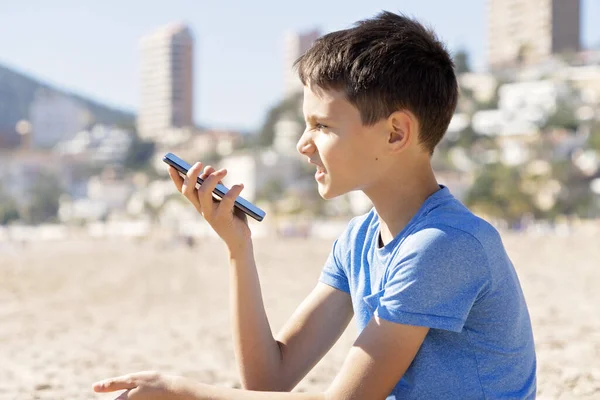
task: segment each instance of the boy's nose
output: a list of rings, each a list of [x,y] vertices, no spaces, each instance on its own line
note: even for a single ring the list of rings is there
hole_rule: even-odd
[[[303,155],[307,155],[312,153],[313,151],[314,153],[314,145],[311,140],[309,135],[305,132],[301,137],[298,142],[296,147],[298,152]]]

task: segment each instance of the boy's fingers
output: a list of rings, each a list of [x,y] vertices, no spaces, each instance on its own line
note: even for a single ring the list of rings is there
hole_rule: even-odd
[[[215,169],[211,166],[207,166],[203,172],[200,176],[200,177],[203,181],[207,179],[207,177],[211,174],[215,172]],[[219,179],[218,184],[222,184],[224,183],[220,180]]]
[[[207,166],[203,172],[200,176],[201,179],[206,180],[207,177],[214,172],[215,172],[215,169],[211,166]],[[218,184],[222,184],[224,183],[220,180],[219,180]]]
[[[213,203],[213,199],[212,192],[218,183],[227,173],[226,169],[222,169],[212,173],[206,178],[198,191],[198,198],[199,202],[205,213],[208,209],[212,209]]]
[[[182,187],[184,180],[179,174],[179,173],[176,169],[171,166],[168,166],[168,172],[178,191],[180,192],[182,191]]]
[[[214,172],[215,172],[215,170],[212,166],[208,165],[209,166],[206,166],[204,170],[200,176],[201,179],[205,180],[208,176]]]
[[[109,379],[95,383],[93,386],[94,391],[99,392],[111,392],[119,390],[123,390],[132,389],[137,387],[137,383],[134,378],[126,375],[124,376]]]
[[[197,162],[187,171],[186,178],[182,186],[182,194],[191,201],[194,202],[196,187],[197,179],[201,171],[202,165],[201,163]]]
[[[226,170],[215,171],[212,166],[207,165],[202,172],[202,163],[197,162],[189,169],[184,179],[175,168],[169,166],[168,170],[170,177],[174,183],[178,191],[182,193],[195,207],[200,212],[204,214],[208,210],[202,207],[202,203],[211,204],[212,210],[212,193],[208,199],[206,194],[211,193],[217,183],[222,184],[221,178],[225,176]],[[201,191],[196,189],[197,181],[198,177],[208,182],[200,186],[211,190],[203,190]],[[217,178],[210,178],[214,175]],[[216,184],[214,179],[218,179]]]
[[[223,212],[231,213],[233,209],[235,200],[240,194],[243,189],[243,184],[237,184],[232,186],[222,199],[219,208]]]

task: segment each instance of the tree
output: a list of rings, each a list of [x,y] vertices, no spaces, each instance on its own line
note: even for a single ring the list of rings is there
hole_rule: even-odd
[[[509,167],[503,164],[497,163],[489,165],[482,170],[467,194],[465,200],[465,204],[475,210],[504,220],[511,224],[518,223],[522,216],[529,213],[533,214],[537,214],[539,210],[535,206],[533,200],[529,194],[523,192],[520,188],[521,176],[519,167]]]
[[[477,133],[473,129],[471,123],[465,128],[459,132],[458,141],[457,139],[456,145],[462,147],[466,149],[470,149],[478,138]]]
[[[258,134],[256,144],[259,146],[270,146],[273,144],[275,133],[275,126],[282,116],[288,113],[296,116],[300,123],[304,124],[304,119],[300,112],[302,104],[303,94],[301,93],[296,93],[288,97],[269,110],[266,120]]]
[[[467,52],[463,48],[455,53],[453,59],[455,66],[455,70],[457,74],[467,73],[472,71],[469,64],[469,57]]]
[[[593,149],[600,153],[600,122],[596,121],[595,121],[591,127],[590,131],[590,135],[588,139],[588,146]]]
[[[136,171],[139,170],[147,170],[150,164],[151,159],[155,152],[155,144],[153,141],[143,140],[139,137],[136,131],[133,131],[133,138],[128,150],[124,163],[125,168]]]
[[[558,103],[555,112],[549,116],[545,124],[544,123],[544,128],[563,128],[574,131],[577,130],[579,123],[575,115],[575,111],[572,105],[565,101],[563,101]]]
[[[20,218],[19,212],[16,201],[15,202],[14,198],[4,191],[4,190],[0,185],[0,225],[5,225]]]
[[[552,176],[561,183],[563,189],[557,197],[556,203],[551,211],[552,216],[561,215],[577,215],[584,218],[589,217],[594,207],[594,196],[589,185],[592,177],[583,175],[579,169],[569,160],[561,160],[552,163]]]
[[[41,172],[34,181],[30,189],[29,193],[31,200],[24,213],[24,218],[27,223],[35,224],[52,221],[57,218],[59,206],[59,199],[63,192],[60,182],[56,176],[45,172]]]

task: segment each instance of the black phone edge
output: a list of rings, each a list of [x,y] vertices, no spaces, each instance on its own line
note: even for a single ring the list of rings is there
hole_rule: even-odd
[[[242,211],[246,214],[259,222],[261,222],[264,218],[241,204],[236,200],[233,205]],[[164,156],[163,161],[185,175],[189,172],[184,168],[178,164],[174,162],[168,157]],[[215,191],[212,192],[221,198],[226,194],[215,188]],[[197,181],[201,186],[204,182],[204,180],[198,176]]]

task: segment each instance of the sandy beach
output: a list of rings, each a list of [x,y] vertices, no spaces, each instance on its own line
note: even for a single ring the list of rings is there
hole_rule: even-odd
[[[141,370],[154,370],[191,377],[203,382],[235,387],[239,386],[230,336],[228,309],[228,268],[224,247],[216,238],[200,241],[192,248],[179,244],[155,241],[71,239],[66,241],[19,244],[0,243],[0,399],[114,399],[116,395],[99,395],[92,392],[90,384],[99,379]],[[598,239],[581,234],[530,237],[504,233],[504,241],[520,277],[533,320],[538,360],[538,399],[600,399],[600,250]],[[315,284],[330,247],[331,240],[259,238],[254,242],[264,298],[272,327],[275,333]],[[356,334],[352,324],[333,349],[295,389],[302,391],[320,390],[327,387],[337,372]]]

